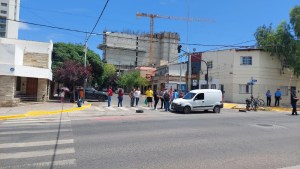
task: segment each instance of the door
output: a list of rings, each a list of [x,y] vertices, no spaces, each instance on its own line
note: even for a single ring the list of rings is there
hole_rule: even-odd
[[[28,96],[33,97],[37,97],[38,81],[38,79],[36,78],[27,78],[26,94]]]
[[[201,110],[205,110],[204,108],[205,106],[204,93],[198,93],[194,99],[193,102],[193,106],[194,110],[200,111]]]

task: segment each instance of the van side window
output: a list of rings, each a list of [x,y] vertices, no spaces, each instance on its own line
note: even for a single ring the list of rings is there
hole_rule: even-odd
[[[200,93],[196,96],[195,100],[204,100],[204,93]]]

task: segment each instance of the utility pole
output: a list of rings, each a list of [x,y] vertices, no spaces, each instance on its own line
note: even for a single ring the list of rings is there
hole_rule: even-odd
[[[182,76],[182,61],[180,61],[180,90],[181,90]]]
[[[88,38],[87,40],[88,36],[88,33],[86,32],[85,42],[84,57],[84,64],[85,70],[86,72],[86,68],[87,56],[87,50],[88,46],[87,48],[88,44],[87,45]],[[85,92],[86,88],[87,78],[85,78],[84,81],[84,96],[83,97],[85,101]]]
[[[191,72],[192,74],[191,69],[191,54],[188,50],[188,87],[187,88],[189,92],[191,89]]]
[[[119,77],[120,75],[121,63],[121,61],[119,61]]]
[[[253,77],[251,77],[251,99],[253,96]]]

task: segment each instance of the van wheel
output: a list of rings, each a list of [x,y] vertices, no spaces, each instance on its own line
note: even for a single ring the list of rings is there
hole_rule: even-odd
[[[189,106],[185,106],[187,107],[184,107],[183,112],[185,114],[189,114],[191,112],[191,108]]]
[[[214,113],[220,113],[220,107],[219,106],[215,106],[213,110]]]

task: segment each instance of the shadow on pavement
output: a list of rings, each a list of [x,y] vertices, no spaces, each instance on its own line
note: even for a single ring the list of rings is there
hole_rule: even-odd
[[[217,114],[212,111],[193,111],[188,114]],[[183,112],[175,111],[170,111],[170,113],[178,114],[189,115],[184,113]]]

